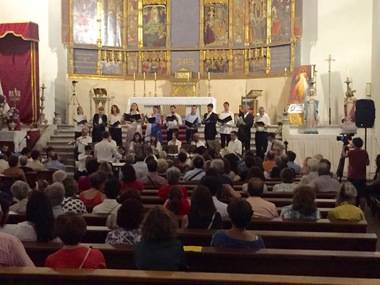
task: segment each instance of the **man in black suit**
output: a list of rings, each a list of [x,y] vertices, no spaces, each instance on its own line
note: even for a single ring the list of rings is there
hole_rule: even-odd
[[[213,103],[212,105],[211,103],[207,105],[207,112],[208,113],[204,114],[203,123],[205,126],[204,133],[205,139],[207,143],[207,146],[212,149],[216,149],[216,143],[215,139],[217,134],[216,125],[218,120],[218,116],[217,114],[213,112]]]
[[[103,137],[103,133],[105,132],[107,124],[107,117],[104,113],[104,107],[100,106],[98,109],[98,113],[94,114],[93,121],[92,140],[93,144],[94,143],[101,141]]]
[[[239,111],[238,130],[238,139],[241,141],[245,151],[246,152],[250,150],[251,134],[251,129],[253,125],[254,121],[254,117],[252,113],[249,110],[248,106],[244,105]]]

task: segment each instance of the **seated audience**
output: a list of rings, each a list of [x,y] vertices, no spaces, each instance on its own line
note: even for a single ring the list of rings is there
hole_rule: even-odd
[[[91,188],[80,193],[80,198],[83,202],[85,205],[88,212],[91,212],[94,207],[102,202],[105,198],[103,191],[105,184],[106,180],[105,182],[106,177],[102,174],[97,172],[98,173],[95,173],[91,174],[90,179]]]
[[[65,170],[65,165],[61,162],[59,161],[57,153],[52,153],[50,158],[46,164],[46,168],[49,170]]]
[[[115,177],[108,179],[105,185],[104,191],[105,195],[105,198],[102,203],[101,203],[94,207],[92,213],[97,214],[109,215],[108,216],[107,221],[107,225],[111,228],[115,227],[116,226],[116,222],[117,212],[120,206],[120,205],[117,200],[117,198],[119,194],[120,188],[120,184],[119,182]]]
[[[273,166],[272,170],[269,175],[271,179],[272,178],[280,178],[281,176],[281,171],[286,168],[287,162],[287,157],[286,155],[282,155],[280,156],[276,156],[275,163],[276,161],[274,168]]]
[[[117,215],[117,228],[113,230],[108,233],[105,242],[112,245],[136,245],[141,239],[141,234],[140,225],[144,217],[144,208],[142,202],[138,199],[126,199],[118,210]]]
[[[106,268],[105,258],[99,250],[89,247],[81,245],[80,243],[86,232],[86,222],[82,216],[72,213],[66,213],[66,214],[59,216],[56,221],[56,233],[59,238],[64,244],[63,248],[48,256],[45,262],[45,267],[57,268],[87,269],[99,269]]]
[[[34,267],[33,263],[26,252],[24,247],[20,240],[14,236],[7,233],[0,232],[0,267]],[[7,200],[0,196],[0,228],[3,227],[6,222],[9,208],[9,204]]]
[[[213,159],[211,160],[209,169],[214,169],[216,172],[216,174],[222,182],[222,184],[227,184],[233,186],[233,183],[231,179],[226,175],[225,174],[225,168],[223,159],[217,158],[218,159]]]
[[[31,160],[28,161],[27,167],[31,168],[35,171],[38,171],[45,170],[45,168],[42,162],[41,161],[41,156],[39,151],[37,150],[33,150],[31,153]]]
[[[77,173],[78,177],[84,176],[88,174],[86,166],[87,161],[94,158],[93,155],[92,147],[90,145],[86,145],[84,148],[84,152],[83,153],[79,153],[78,157],[78,161],[76,163],[77,169]]]
[[[293,170],[296,175],[301,173],[301,169],[300,165],[299,165],[295,162],[296,158],[296,153],[292,151],[287,151],[287,159],[288,157],[287,167]]]
[[[172,132],[172,139],[168,141],[168,146],[176,146],[177,148],[177,152],[180,153],[181,145],[182,147],[182,143],[179,139],[178,141],[178,131],[176,130]]]
[[[278,213],[277,208],[275,204],[266,200],[262,198],[264,190],[265,185],[263,180],[259,178],[251,178],[248,183],[248,187],[247,190],[250,196],[247,200],[250,204],[253,211],[253,216],[256,218],[267,218],[271,219],[279,216]]]
[[[62,183],[62,181],[64,181],[67,177],[68,176],[66,172],[62,170],[58,170],[53,173],[52,178],[53,183],[58,182]]]
[[[147,185],[151,185],[157,187],[159,187],[168,183],[166,179],[158,174],[157,170],[158,164],[158,162],[152,157],[148,157],[146,160],[148,171],[147,175],[141,179],[142,182]]]
[[[87,211],[83,201],[80,200],[77,194],[78,194],[78,186],[76,181],[71,177],[67,177],[62,183],[64,187],[65,191],[65,197],[62,203],[63,210],[65,213],[68,212],[72,212],[76,214],[83,214],[87,213]]]
[[[355,188],[352,183],[348,182],[344,182],[341,186],[339,191],[337,195],[337,200],[335,208],[329,211],[328,215],[328,219],[335,221],[347,221],[356,222],[364,220],[365,218],[363,211],[358,207],[356,207],[357,192]]]
[[[136,154],[135,157],[136,162],[132,165],[136,173],[136,177],[137,179],[141,179],[147,175],[148,171],[147,165],[145,161],[145,157],[144,153],[139,153],[141,154]]]
[[[292,204],[282,208],[280,216],[286,220],[316,220],[320,219],[320,213],[315,201],[316,196],[315,191],[312,187],[305,185],[301,185],[296,188],[294,192]]]
[[[200,140],[200,137],[198,133],[194,133],[192,138],[193,138],[191,142],[191,146],[193,146],[197,149],[202,147],[205,148],[206,146],[206,142],[204,140]]]
[[[179,187],[183,194],[183,197],[187,199],[188,195],[186,187],[180,186],[179,183],[181,173],[178,168],[174,167],[172,167],[167,170],[167,177],[168,185],[165,185],[160,187],[158,192],[158,196],[165,202],[168,198],[169,193],[172,187],[177,186]]]
[[[192,165],[193,169],[187,171],[184,175],[183,180],[186,181],[197,181],[201,180],[204,176],[205,175],[204,166],[204,160],[202,156],[197,155],[193,158],[192,163]]]
[[[9,166],[7,159],[7,156],[5,154],[1,153],[0,154],[0,173],[3,173],[4,170],[10,167]]]
[[[122,176],[121,189],[121,193],[125,192],[128,189],[135,189],[141,192],[144,188],[144,183],[141,181],[137,179],[136,172],[133,166],[129,164],[125,164],[122,168]]]
[[[112,168],[112,164],[110,162],[106,162],[104,161],[99,163],[98,172],[102,172],[106,177],[108,179],[114,176],[113,170]]]
[[[228,230],[218,230],[213,236],[211,242],[211,246],[217,247],[232,248],[242,248],[247,249],[258,250],[265,247],[264,243],[261,237],[257,235],[251,231],[246,230],[251,221],[253,213],[252,209],[250,205],[246,200],[242,199],[233,199],[229,204],[227,209],[230,220],[231,220],[232,228]]]
[[[49,200],[44,192],[37,191],[33,191],[30,196],[27,204],[26,213],[26,221],[13,225],[7,225],[3,227],[2,231],[9,233],[14,235],[24,242],[48,242],[54,239],[54,218],[52,209]]]
[[[177,224],[170,212],[163,207],[157,206],[149,212],[143,224],[141,242],[137,244],[135,251],[136,265],[138,269],[145,270],[159,270],[172,271],[185,270],[186,268],[185,254],[181,242],[177,240],[176,236]]]
[[[309,160],[313,158],[311,157],[306,157],[303,162],[302,168],[301,170],[301,174],[303,175],[307,175],[310,171],[308,164]]]
[[[307,170],[306,168],[307,173],[301,178],[300,183],[304,185],[309,184],[316,178],[320,175],[318,175],[319,164],[319,160],[318,160],[315,158],[310,158],[307,162]]]
[[[62,205],[65,195],[65,190],[63,184],[59,182],[56,182],[46,187],[45,192],[48,198],[51,205],[54,217],[57,218],[58,216],[63,214],[64,212]]]
[[[340,184],[336,179],[332,177],[331,170],[331,165],[329,161],[325,159],[322,159],[319,164],[318,173],[319,176],[312,180],[310,184],[312,186],[316,189],[317,192],[336,192],[340,189]]]
[[[3,175],[17,179],[24,180],[22,181],[27,181],[24,171],[20,168],[18,166],[18,157],[14,155],[11,155],[8,160],[9,166],[9,168],[8,168],[3,171]]]
[[[91,188],[90,180],[90,176],[94,173],[97,172],[99,164],[98,163],[96,159],[92,158],[86,161],[86,172],[87,172],[86,176],[81,176],[78,181],[78,187],[80,192],[88,189]]]
[[[292,169],[288,168],[284,168],[281,172],[280,177],[281,175],[281,180],[282,182],[273,186],[273,192],[293,192],[295,187],[298,185],[294,183],[294,173]]]
[[[26,156],[21,155],[20,157],[19,155],[19,165],[20,165],[19,167],[25,172],[23,173],[29,172],[33,172],[33,169],[27,166],[28,162],[28,157]],[[7,164],[8,166],[8,161]]]
[[[224,158],[223,157],[224,167],[224,176],[225,176],[231,180],[232,182],[236,182],[240,180],[240,176],[234,171],[231,168],[231,164],[229,160]]]
[[[15,182],[14,182],[10,189],[11,192],[16,202],[11,206],[10,206],[9,210],[18,214],[25,214],[26,212],[26,207],[27,205],[29,192],[31,192],[31,190],[29,186],[26,182],[22,181],[17,181]]]
[[[178,155],[177,159],[175,163],[175,167],[176,167],[182,172],[180,173],[185,173],[190,167],[188,161],[188,156],[186,152],[181,151]]]
[[[160,176],[166,177],[166,173],[169,167],[169,165],[166,159],[161,158],[157,160],[157,171]]]
[[[242,143],[238,138],[237,132],[236,131],[232,131],[231,134],[231,139],[228,144],[227,149],[228,153],[234,154],[240,156],[242,155]]]
[[[174,214],[177,218],[178,222],[180,228],[184,228],[187,226],[188,220],[187,213],[188,215],[190,207],[189,203],[189,200],[183,196],[183,194],[180,188],[176,186],[172,186],[168,195],[168,199],[164,202],[164,207]]]
[[[212,197],[213,202],[217,212],[220,213],[222,220],[224,220],[228,219],[227,206],[228,205],[222,202],[217,198],[222,196],[223,189],[223,185],[219,178],[216,176],[205,175],[202,179],[201,178],[200,185],[207,187]]]
[[[275,157],[273,153],[271,151],[267,153],[263,163],[263,168],[266,173],[270,173],[275,165],[276,165]]]
[[[194,190],[191,196],[191,207],[188,216],[188,224],[187,228],[192,229],[207,229],[209,230],[214,229],[218,229],[222,228],[222,221],[220,213],[217,211],[213,201],[213,199],[207,187],[200,185]]]

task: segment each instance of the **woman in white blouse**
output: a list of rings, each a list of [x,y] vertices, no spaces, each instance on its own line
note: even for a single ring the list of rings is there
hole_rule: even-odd
[[[82,106],[78,106],[77,108],[77,112],[73,120],[74,120],[75,124],[75,138],[80,137],[81,135],[82,128],[87,125],[87,118],[85,114],[84,113]]]
[[[111,108],[111,112],[109,116],[109,129],[112,139],[116,142],[118,146],[122,145],[122,131],[121,126],[122,116],[121,116],[119,107],[116,105],[112,105]]]

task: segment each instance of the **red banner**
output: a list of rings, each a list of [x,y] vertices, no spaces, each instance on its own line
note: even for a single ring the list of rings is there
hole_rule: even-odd
[[[0,24],[0,81],[2,85],[4,94],[7,98],[8,105],[12,105],[8,98],[9,91],[15,89],[20,90],[21,94],[21,100],[17,103],[17,107],[20,112],[20,118],[23,123],[30,123],[38,120],[39,112],[39,78],[38,55],[38,26],[33,23],[21,23],[17,24]]]

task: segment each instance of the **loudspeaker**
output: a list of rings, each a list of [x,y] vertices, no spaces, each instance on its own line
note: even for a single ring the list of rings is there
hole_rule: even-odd
[[[373,100],[365,99],[361,99],[356,101],[356,112],[355,116],[356,118],[355,123],[358,128],[371,128],[374,126],[375,118],[375,105]]]

